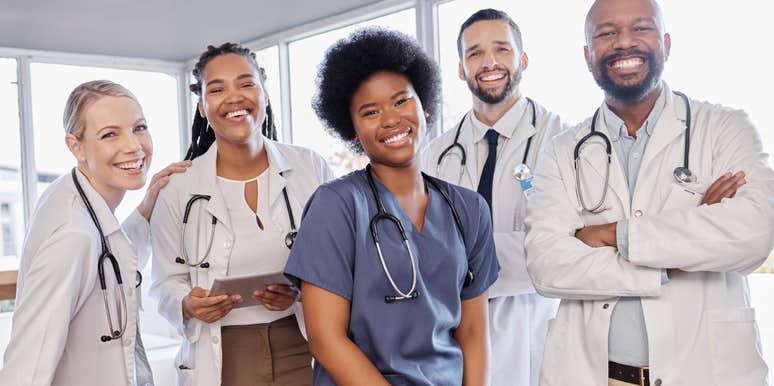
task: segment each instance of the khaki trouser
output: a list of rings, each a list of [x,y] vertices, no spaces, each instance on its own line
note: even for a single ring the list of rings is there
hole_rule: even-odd
[[[292,315],[270,323],[240,326],[227,326],[221,328],[223,357],[222,366],[222,386],[303,386],[312,384],[311,355],[306,341],[300,333],[295,316]]]

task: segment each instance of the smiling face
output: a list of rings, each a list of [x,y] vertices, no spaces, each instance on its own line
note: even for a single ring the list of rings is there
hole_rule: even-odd
[[[587,64],[595,80],[608,96],[626,102],[638,102],[658,88],[662,72],[669,53],[671,42],[669,35],[665,33],[660,11],[655,4],[647,0],[608,0],[596,2],[589,12],[586,22],[586,37],[587,45],[584,49]]]
[[[126,97],[102,96],[85,108],[82,114],[83,130],[78,139],[74,134],[67,134],[66,141],[71,151],[78,160],[79,168],[88,178],[91,184],[109,204],[119,202],[126,190],[135,190],[144,186],[153,151],[152,142],[141,107],[133,99]]]
[[[419,142],[426,129],[426,117],[419,99],[410,81],[403,75],[387,71],[379,71],[364,80],[351,98],[350,112],[357,139],[361,144],[372,165],[383,165],[391,167],[400,167],[409,166],[416,162]]]
[[[462,58],[459,68],[460,79],[465,80],[472,93],[481,101],[488,104],[497,104],[511,97],[518,98],[517,89],[521,79],[521,73],[527,66],[528,62],[526,54],[522,53],[514,39],[513,32],[507,22],[503,20],[482,20],[474,23],[464,30],[461,36],[461,44]]]
[[[206,118],[214,131],[218,142],[227,142],[235,144],[242,144],[259,137],[261,127],[266,115],[266,106],[268,102],[268,96],[263,87],[258,70],[248,59],[240,55],[230,53],[217,56],[209,61],[203,71],[201,97],[199,108],[200,114]]]

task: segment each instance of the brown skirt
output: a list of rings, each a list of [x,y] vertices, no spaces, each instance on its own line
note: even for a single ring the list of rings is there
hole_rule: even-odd
[[[292,315],[270,323],[239,326],[226,326],[221,328],[223,357],[222,364],[222,386],[312,386],[312,358],[306,341],[299,330],[296,317]]]

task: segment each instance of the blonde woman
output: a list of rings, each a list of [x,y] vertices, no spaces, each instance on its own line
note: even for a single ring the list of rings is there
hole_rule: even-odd
[[[134,95],[121,85],[104,80],[80,84],[69,96],[64,113],[65,142],[77,161],[77,166],[51,184],[40,198],[23,247],[11,338],[4,356],[4,366],[0,374],[0,386],[51,385],[153,385],[153,380],[138,331],[137,318],[141,277],[138,272],[148,259],[149,229],[148,223],[159,190],[167,184],[170,174],[184,171],[190,163],[184,162],[172,164],[154,176],[143,201],[122,225],[113,213],[128,191],[144,187],[153,152],[151,137],[142,109]]]

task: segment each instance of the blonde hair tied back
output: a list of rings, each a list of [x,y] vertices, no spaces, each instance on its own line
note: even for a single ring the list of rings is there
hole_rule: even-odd
[[[66,134],[73,134],[76,138],[81,139],[83,134],[84,127],[83,114],[87,107],[104,96],[123,97],[127,97],[133,100],[139,105],[137,98],[128,89],[121,85],[108,80],[94,80],[79,85],[71,92],[67,100],[63,117],[63,123]]]

